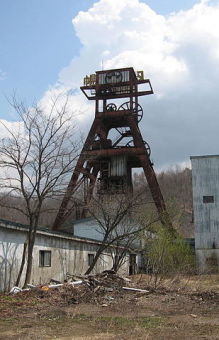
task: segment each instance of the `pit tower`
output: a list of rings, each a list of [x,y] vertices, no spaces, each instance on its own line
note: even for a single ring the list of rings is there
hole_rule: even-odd
[[[119,69],[107,70],[98,71],[84,78],[84,84],[81,88],[87,99],[95,101],[95,117],[87,137],[68,186],[54,224],[53,229],[61,229],[63,224],[72,212],[72,203],[75,192],[83,185],[84,191],[84,206],[90,201],[95,187],[99,195],[106,194],[119,194],[132,191],[132,169],[142,167],[161,221],[168,228],[172,229],[172,225],[169,218],[161,191],[158,183],[156,177],[150,157],[151,150],[147,142],[143,140],[139,127],[143,114],[143,110],[141,106],[138,102],[138,97],[153,94],[153,90],[149,79],[144,79],[143,71],[139,71],[135,72],[133,67]]]

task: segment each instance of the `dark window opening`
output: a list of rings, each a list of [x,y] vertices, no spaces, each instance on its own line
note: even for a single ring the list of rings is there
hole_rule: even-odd
[[[130,260],[129,271],[129,275],[133,275],[137,273],[137,267],[136,258],[136,254],[130,254]]]
[[[88,254],[88,266],[91,266],[92,262],[93,264],[94,258],[94,254]]]
[[[214,203],[214,196],[203,196],[203,203]]]
[[[47,251],[41,250],[39,252],[39,266],[42,267],[51,267],[51,251]]]

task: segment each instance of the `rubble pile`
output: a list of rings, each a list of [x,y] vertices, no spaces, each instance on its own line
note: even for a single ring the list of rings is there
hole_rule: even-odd
[[[19,291],[15,286],[10,293],[15,293],[34,296],[38,299],[44,299],[53,305],[66,305],[84,303],[95,303],[104,306],[114,303],[119,299],[123,298],[126,294],[131,292],[143,294],[148,293],[148,291],[136,288],[133,288],[133,284],[131,280],[120,276],[113,271],[104,271],[104,272],[94,275],[76,277],[72,276],[67,282],[63,283],[54,280],[50,280],[50,284],[37,286],[29,285],[29,288],[24,290]]]

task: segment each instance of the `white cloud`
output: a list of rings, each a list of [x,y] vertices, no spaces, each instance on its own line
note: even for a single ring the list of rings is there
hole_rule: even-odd
[[[166,82],[176,82],[187,76],[187,69],[184,60],[173,54],[177,45],[173,39],[170,39],[171,33],[171,29],[166,18],[157,14],[145,4],[137,0],[125,0],[121,1],[113,0],[101,0],[94,5],[91,9],[86,12],[80,12],[77,17],[72,20],[77,34],[80,40],[84,46],[81,51],[80,58],[84,59],[96,51],[94,62],[96,69],[100,67],[102,58],[105,68],[132,66],[138,69],[144,69],[148,75],[154,77],[154,81],[159,82],[160,77],[165,77]],[[75,63],[82,65],[80,61],[76,59],[70,67],[75,67]],[[159,92],[163,92],[164,83],[162,87],[158,86]],[[93,63],[88,63],[91,68]],[[65,77],[60,79],[65,81]]]
[[[15,135],[23,132],[23,126],[22,122],[14,121],[8,121],[1,119],[0,122],[0,132],[1,138],[6,138],[10,135],[9,131],[11,131]]]
[[[219,122],[218,107],[219,79],[219,1],[202,0],[190,9],[165,16],[159,15],[148,6],[139,0],[99,0],[88,11],[79,13],[73,20],[74,29],[82,45],[79,56],[73,58],[70,64],[61,70],[56,85],[47,91],[41,102],[46,105],[48,98],[70,88],[79,89],[84,75],[93,73],[101,68],[103,63],[105,69],[110,68],[132,66],[137,70],[143,69],[146,77],[151,79],[155,95],[139,99],[144,109],[144,117],[140,125],[144,138],[151,144],[153,160],[158,167],[166,167],[170,164],[188,162],[189,156],[196,154],[209,154],[218,153],[218,126]],[[82,127],[87,128],[94,116],[94,108],[78,90],[72,94],[70,101],[72,108],[84,112],[80,119]]]
[[[93,105],[88,102],[78,91],[74,91],[69,87],[61,84],[57,84],[57,85],[47,90],[43,97],[39,102],[39,104],[45,112],[49,112],[51,110],[51,106],[56,102],[56,110],[62,109],[67,102],[66,108],[66,112],[72,117],[80,124],[81,120],[83,123],[87,116],[89,116],[93,110]]]

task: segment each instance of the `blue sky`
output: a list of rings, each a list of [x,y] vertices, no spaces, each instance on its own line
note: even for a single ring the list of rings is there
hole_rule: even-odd
[[[87,0],[82,0],[78,1],[74,0],[6,0],[8,1],[0,0],[0,68],[2,72],[2,80],[0,80],[0,117],[6,117],[8,105],[3,95],[10,95],[15,89],[21,97],[30,100],[39,99],[43,94],[47,87],[55,82],[60,69],[68,63],[73,56],[77,54],[80,47],[80,43],[73,31],[72,18],[81,10],[85,10],[91,5],[91,1]]]
[[[67,65],[74,56],[78,55],[81,45],[79,39],[76,37],[72,23],[72,18],[76,16],[79,11],[85,11],[92,6],[95,1],[90,0],[0,0],[0,109],[0,118],[6,118],[10,109],[5,96],[10,96],[15,89],[20,97],[30,102],[40,98],[50,85],[56,82],[59,73],[62,68]],[[191,0],[183,0],[179,1],[171,0],[151,0],[149,1],[141,1],[146,3],[158,13],[165,15],[171,12],[189,8],[197,1]]]
[[[135,70],[144,70],[145,76],[151,80],[155,95],[140,99],[144,114],[140,127],[144,138],[150,145],[152,150],[152,160],[159,169],[178,164],[189,164],[189,155],[218,154],[218,133],[219,117],[218,113],[219,73],[219,0],[81,0],[0,0],[0,119],[14,122],[16,128],[16,119],[5,97],[12,94],[13,90],[17,91],[18,98],[24,99],[30,104],[35,100],[46,106],[50,98],[70,89],[74,89],[70,103],[72,108],[80,113],[79,122],[81,130],[86,132],[92,122],[94,109],[78,90],[83,77],[100,69],[103,61],[106,68],[133,66]]]

